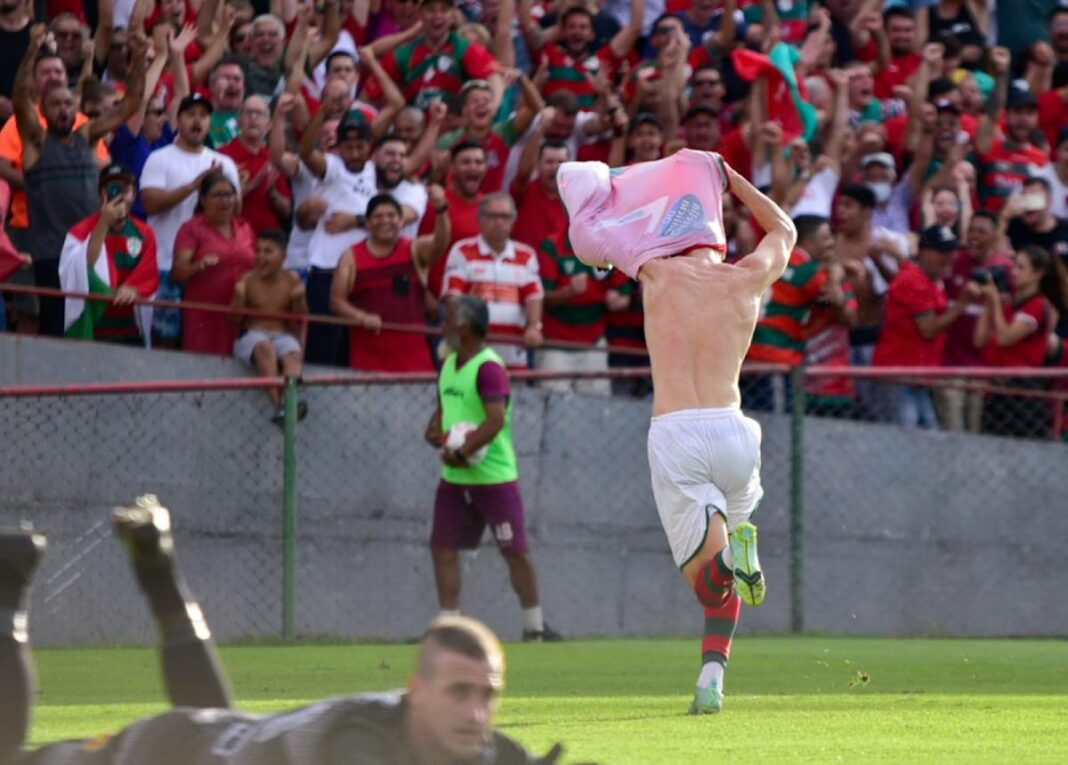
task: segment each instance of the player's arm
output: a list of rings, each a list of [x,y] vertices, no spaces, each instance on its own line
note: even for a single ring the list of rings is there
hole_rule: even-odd
[[[446,435],[442,429],[442,409],[439,401],[427,425],[424,436],[426,441],[432,446],[436,448],[440,448],[445,444]]]
[[[501,432],[505,424],[506,399],[503,395],[499,397],[484,397],[483,401],[486,417],[476,430],[472,431],[466,438],[462,446],[456,449],[452,453],[461,465],[466,465],[469,458],[480,449],[490,443]]]
[[[729,182],[728,188],[749,211],[756,222],[766,233],[752,253],[741,260],[738,266],[756,273],[764,290],[783,275],[797,238],[796,228],[787,213],[724,162]]]

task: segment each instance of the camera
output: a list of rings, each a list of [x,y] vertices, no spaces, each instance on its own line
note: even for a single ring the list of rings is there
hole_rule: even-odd
[[[108,201],[111,201],[121,196],[124,192],[124,188],[122,184],[116,183],[109,183],[106,188],[106,196]]]
[[[995,265],[988,268],[976,268],[971,271],[970,280],[982,284],[992,282],[997,288],[999,292],[1007,293],[1012,291],[1008,276],[1008,271],[1006,267],[1002,265]]]

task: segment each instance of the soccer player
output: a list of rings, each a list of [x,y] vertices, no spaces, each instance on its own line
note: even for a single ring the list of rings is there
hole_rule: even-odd
[[[159,626],[166,689],[175,710],[136,721],[112,737],[49,744],[35,751],[23,751],[33,690],[26,622],[26,596],[33,570],[45,548],[45,537],[28,533],[0,535],[0,733],[0,765],[248,765],[252,763],[339,765],[352,762],[457,765],[476,762],[503,765],[552,765],[560,755],[559,744],[543,759],[537,759],[491,726],[504,682],[503,648],[490,630],[474,620],[458,617],[434,621],[422,640],[418,666],[405,692],[334,698],[278,715],[263,717],[230,710],[230,694],[201,610],[191,596],[176,565],[168,511],[149,495],[139,498],[135,507],[115,510],[115,530],[127,545],[135,575]]]
[[[758,320],[761,295],[783,274],[796,240],[796,229],[787,214],[713,153],[683,150],[666,159],[610,170],[601,163],[564,163],[559,172],[559,187],[571,217],[570,236],[576,255],[593,266],[614,266],[641,283],[645,313],[645,329],[654,385],[653,417],[647,441],[654,498],[675,562],[706,611],[701,668],[691,714],[714,713],[722,708],[723,674],[743,600],[754,607],[764,601],[766,586],[757,555],[757,529],[748,520],[763,495],[759,474],[761,430],[740,408],[739,372]],[[753,252],[732,265],[722,262],[726,244],[722,221],[722,196],[732,192],[766,233]]]
[[[559,641],[561,636],[545,624],[539,599],[536,573],[526,536],[523,502],[519,489],[516,457],[511,435],[511,405],[509,383],[503,359],[484,342],[490,325],[487,302],[473,295],[457,295],[448,301],[444,329],[445,337],[453,351],[444,361],[439,378],[437,407],[428,424],[424,438],[439,450],[444,465],[435,500],[431,545],[439,603],[443,615],[458,614],[461,583],[459,550],[477,548],[487,524],[509,569],[511,581],[523,610],[523,639],[528,642]],[[447,443],[450,429],[463,421],[477,426],[458,448]],[[487,450],[481,460],[474,457],[485,446]]]

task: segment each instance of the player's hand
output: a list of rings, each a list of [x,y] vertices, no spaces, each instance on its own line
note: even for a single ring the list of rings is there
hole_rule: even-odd
[[[129,305],[134,303],[140,296],[136,289],[126,286],[121,286],[116,292],[113,301],[113,305]]]
[[[426,441],[432,446],[439,449],[443,448],[447,438],[447,434],[439,430],[428,429],[424,435]]]
[[[535,765],[556,765],[563,753],[564,749],[563,745],[560,743],[556,743],[547,754],[535,761]]]
[[[440,453],[442,462],[449,467],[459,468],[468,467],[467,461],[455,450],[443,447]]]

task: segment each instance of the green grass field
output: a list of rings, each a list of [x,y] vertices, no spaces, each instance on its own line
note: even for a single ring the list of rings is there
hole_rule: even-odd
[[[727,679],[726,709],[720,716],[692,718],[685,715],[696,670],[697,639],[578,641],[560,644],[508,646],[508,689],[497,723],[506,732],[540,752],[559,739],[567,744],[566,762],[633,763],[764,762],[1068,763],[1068,643],[1061,641],[985,640],[917,640],[743,637],[737,640]],[[155,653],[149,649],[42,650],[36,654],[41,690],[33,737],[36,743],[115,730],[132,719],[164,709]],[[285,709],[325,696],[401,686],[413,664],[414,645],[308,645],[304,646],[223,648],[223,657],[243,709],[265,712]]]

